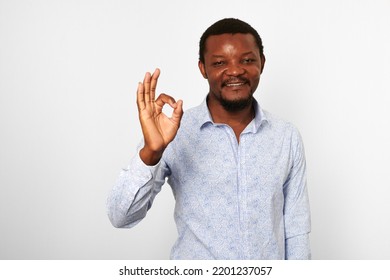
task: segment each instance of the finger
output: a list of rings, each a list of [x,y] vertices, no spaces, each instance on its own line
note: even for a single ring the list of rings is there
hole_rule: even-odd
[[[143,110],[145,108],[144,91],[144,87],[142,83],[140,81],[138,84],[137,92],[137,96],[136,101],[137,99],[137,105],[139,110]]]
[[[150,102],[151,98],[150,97],[150,90],[151,78],[151,74],[148,72],[146,72],[143,82],[144,90],[144,97],[146,105]]]
[[[180,124],[181,119],[183,115],[183,102],[182,100],[178,100],[175,105],[177,105],[176,106],[173,111],[171,119],[178,124]]]
[[[155,101],[155,95],[157,84],[158,79],[160,74],[160,69],[156,68],[156,69],[151,78],[150,93],[150,95],[151,101]]]
[[[157,110],[160,112],[165,104],[169,104],[173,109],[175,106],[175,104],[176,102],[174,98],[166,94],[160,94],[156,100],[155,102]]]

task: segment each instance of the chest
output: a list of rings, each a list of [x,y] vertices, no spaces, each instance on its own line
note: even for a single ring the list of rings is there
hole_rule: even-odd
[[[282,192],[284,182],[287,178],[292,162],[289,140],[282,137],[275,137],[266,133],[260,134],[242,134],[238,144],[235,133],[222,128],[212,131],[205,130],[200,137],[193,137],[189,135],[176,144],[172,150],[172,155],[168,163],[172,172],[171,182],[174,192],[180,193],[185,192],[190,193],[195,192],[206,193],[212,196],[217,196],[223,193],[237,193],[238,190],[245,189],[246,193],[259,193],[265,195]]]

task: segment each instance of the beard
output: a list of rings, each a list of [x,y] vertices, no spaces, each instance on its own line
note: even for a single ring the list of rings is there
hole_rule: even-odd
[[[248,107],[249,106],[251,106],[253,100],[253,96],[251,95],[247,97],[249,98],[238,99],[236,100],[230,100],[224,99],[222,96],[220,99],[220,103],[226,111],[231,112],[237,112],[242,110]]]
[[[219,95],[219,97],[217,94],[217,98],[225,110],[229,112],[238,112],[252,105],[253,97],[253,93],[251,88],[251,92],[247,94],[249,95],[248,96],[238,97],[235,99],[226,99],[223,95],[222,90]],[[250,82],[247,78],[243,77],[233,77],[235,78],[230,78],[223,81],[222,84],[222,89],[228,86],[229,83],[241,83],[246,86],[250,86]]]

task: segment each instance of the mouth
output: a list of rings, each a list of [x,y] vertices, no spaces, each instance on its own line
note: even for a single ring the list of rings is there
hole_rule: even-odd
[[[223,87],[240,87],[246,85],[244,84],[248,84],[248,81],[244,80],[231,80],[223,82]]]
[[[229,83],[224,86],[231,87],[236,87],[244,85],[246,83],[241,82],[243,83]]]

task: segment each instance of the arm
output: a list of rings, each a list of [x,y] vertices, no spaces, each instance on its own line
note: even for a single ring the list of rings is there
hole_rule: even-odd
[[[166,177],[169,176],[169,171],[164,161],[162,160],[162,156],[167,146],[174,138],[178,130],[183,113],[182,106],[182,101],[176,102],[170,95],[162,94],[155,100],[155,92],[160,71],[161,70],[157,69],[152,75],[146,72],[143,83],[138,83],[137,96],[137,104],[140,122],[144,139],[144,144],[137,155],[132,160],[128,168],[122,171],[119,178],[110,194],[107,203],[108,215],[112,224],[116,227],[129,227],[133,226],[141,220],[146,214],[147,210],[149,210],[156,195],[161,189]],[[166,103],[174,109],[171,117],[167,117],[161,110]]]
[[[285,234],[285,259],[310,259],[311,257],[309,237],[310,227],[310,212],[306,181],[306,165],[303,144],[298,131],[294,130],[292,139],[293,153],[293,165],[287,180],[284,186],[284,195],[285,199],[284,208]]]
[[[122,170],[116,183],[110,193],[107,202],[108,215],[112,225],[119,228],[124,227],[128,228],[134,226],[146,216],[147,212],[151,207],[155,197],[160,191],[162,186],[165,182],[165,178],[169,175],[169,171],[162,159],[156,166],[147,166],[137,154],[131,161],[127,169]]]

